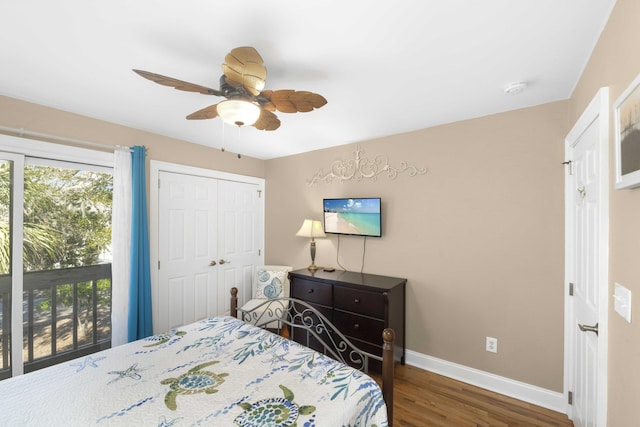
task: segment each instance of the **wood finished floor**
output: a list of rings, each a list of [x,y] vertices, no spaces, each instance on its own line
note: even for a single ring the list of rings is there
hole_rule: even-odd
[[[573,425],[566,415],[495,393],[408,365],[395,365],[394,427],[441,427],[462,426],[469,427],[484,426],[517,427],[531,426],[548,427],[568,427]]]

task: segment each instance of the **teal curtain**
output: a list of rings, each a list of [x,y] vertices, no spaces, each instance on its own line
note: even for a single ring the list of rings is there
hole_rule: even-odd
[[[131,237],[131,259],[128,327],[128,338],[129,342],[149,336],[153,334],[151,303],[151,288],[149,256],[149,239],[146,198],[146,147],[134,146],[132,153],[132,214]]]

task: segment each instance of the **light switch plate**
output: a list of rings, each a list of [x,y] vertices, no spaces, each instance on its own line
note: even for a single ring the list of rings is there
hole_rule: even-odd
[[[631,291],[623,286],[615,282],[614,287],[614,308],[617,313],[624,318],[627,322],[631,323]]]

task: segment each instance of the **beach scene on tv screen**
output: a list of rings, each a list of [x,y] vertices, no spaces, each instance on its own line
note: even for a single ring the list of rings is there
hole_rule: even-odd
[[[329,233],[352,234],[359,235],[380,236],[380,199],[324,199],[325,232]]]

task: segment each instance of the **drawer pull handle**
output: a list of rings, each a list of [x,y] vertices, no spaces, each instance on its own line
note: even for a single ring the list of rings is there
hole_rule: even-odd
[[[360,303],[360,300],[357,298],[355,298],[354,301],[354,303]]]
[[[310,294],[314,292],[314,289],[312,288],[310,289],[308,289],[308,293]]]
[[[360,325],[356,323],[355,325],[354,323],[354,329],[359,329],[359,327]]]

